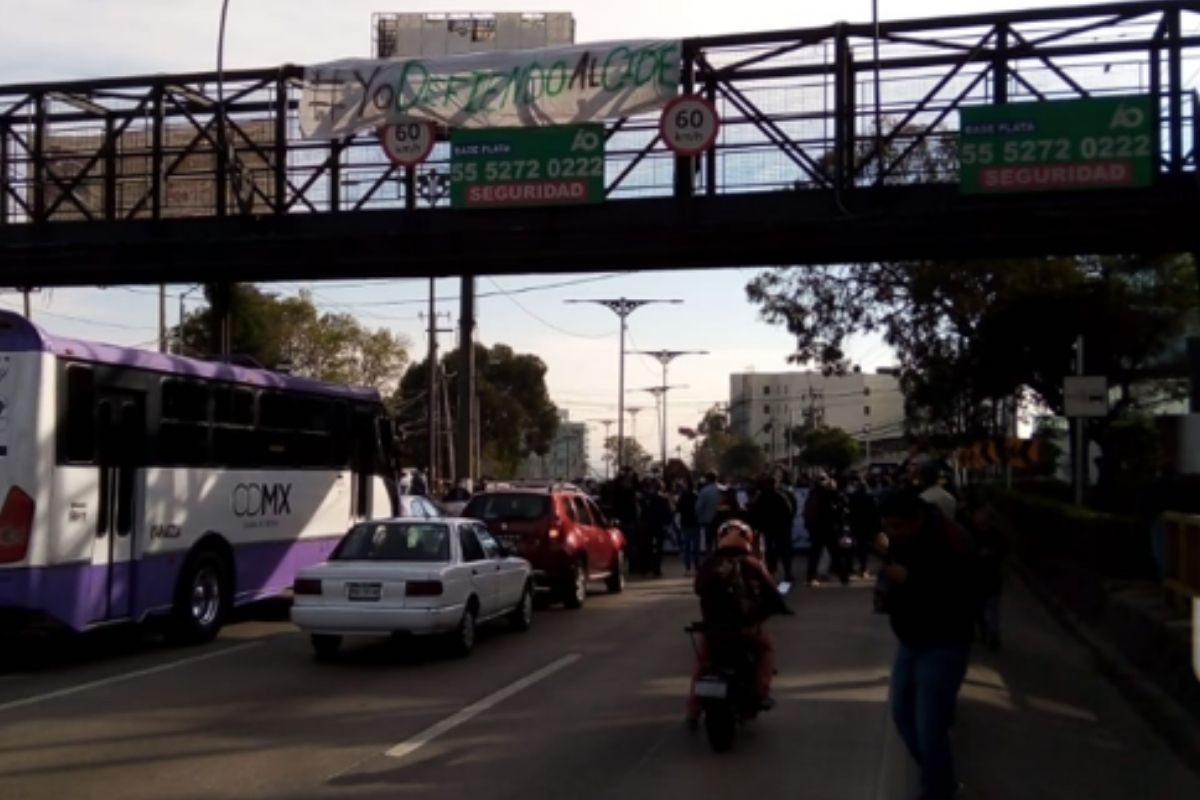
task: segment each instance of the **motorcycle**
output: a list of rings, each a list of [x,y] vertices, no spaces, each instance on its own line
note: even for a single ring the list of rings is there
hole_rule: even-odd
[[[738,727],[756,718],[761,711],[768,710],[758,692],[756,683],[757,655],[738,631],[717,629],[698,621],[685,628],[700,659],[696,636],[704,637],[708,647],[707,665],[696,679],[695,694],[701,705],[706,735],[713,752],[727,752],[732,748]]]

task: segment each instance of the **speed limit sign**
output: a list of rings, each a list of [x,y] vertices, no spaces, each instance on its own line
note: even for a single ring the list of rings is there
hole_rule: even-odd
[[[413,166],[424,161],[432,151],[435,139],[435,131],[433,125],[427,122],[412,121],[387,125],[379,130],[379,137],[384,152],[393,163],[403,166]]]
[[[716,140],[719,128],[719,118],[715,106],[705,98],[694,95],[685,95],[676,98],[665,107],[660,120],[660,133],[666,144],[679,155],[686,156],[698,155],[713,146]]]

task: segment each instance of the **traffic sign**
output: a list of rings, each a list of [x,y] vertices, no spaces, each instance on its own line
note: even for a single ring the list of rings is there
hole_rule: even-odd
[[[664,109],[660,118],[660,133],[667,146],[681,156],[695,156],[707,150],[714,145],[719,131],[720,122],[718,113],[715,106],[705,98],[694,95],[683,95],[670,102]]]
[[[1064,383],[1064,407],[1066,417],[1105,417],[1109,411],[1109,403],[1107,379],[1103,376],[1067,376]]]
[[[434,126],[430,123],[421,121],[410,121],[383,126],[379,131],[379,137],[384,152],[393,163],[402,166],[414,166],[425,161],[433,149],[436,137]]]

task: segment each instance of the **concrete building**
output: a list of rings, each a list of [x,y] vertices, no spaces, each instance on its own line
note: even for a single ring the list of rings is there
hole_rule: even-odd
[[[845,430],[864,445],[896,440],[904,434],[904,398],[895,371],[881,370],[878,374],[854,373],[842,376],[828,376],[814,372],[759,373],[736,373],[731,375],[729,410],[732,433],[759,443],[770,461],[786,461],[788,456],[786,429],[804,425],[809,419],[816,424]]]
[[[376,13],[372,19],[374,52],[376,58],[411,57],[433,57],[492,51],[518,50],[573,44],[575,37],[575,21],[572,13],[424,13],[403,12],[399,13]]]
[[[560,420],[557,432],[546,455],[540,456],[533,454],[527,457],[518,470],[517,477],[521,479],[540,480],[571,480],[586,475],[588,470],[588,446],[587,425],[583,422],[571,422],[567,410],[560,410]]]

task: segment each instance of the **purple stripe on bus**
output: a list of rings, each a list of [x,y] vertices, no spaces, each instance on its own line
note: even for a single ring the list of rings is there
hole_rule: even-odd
[[[300,377],[288,376],[273,372],[106,344],[81,341],[52,336],[16,313],[0,310],[0,352],[48,352],[63,357],[101,364],[111,364],[211,380],[219,380],[257,386],[372,401],[379,399],[378,391],[368,387],[339,385]]]
[[[39,611],[68,627],[81,631],[108,618],[108,567],[78,562],[70,565],[0,569],[0,608]],[[339,535],[293,541],[245,544],[235,549],[236,572],[235,603],[239,604],[276,595],[289,588],[297,570],[326,559],[340,538]],[[140,618],[148,612],[167,610],[171,606],[178,576],[186,554],[174,553],[143,558],[139,564],[119,563],[113,569],[114,601],[127,602],[130,587],[135,598],[132,609],[113,608],[113,616]]]

